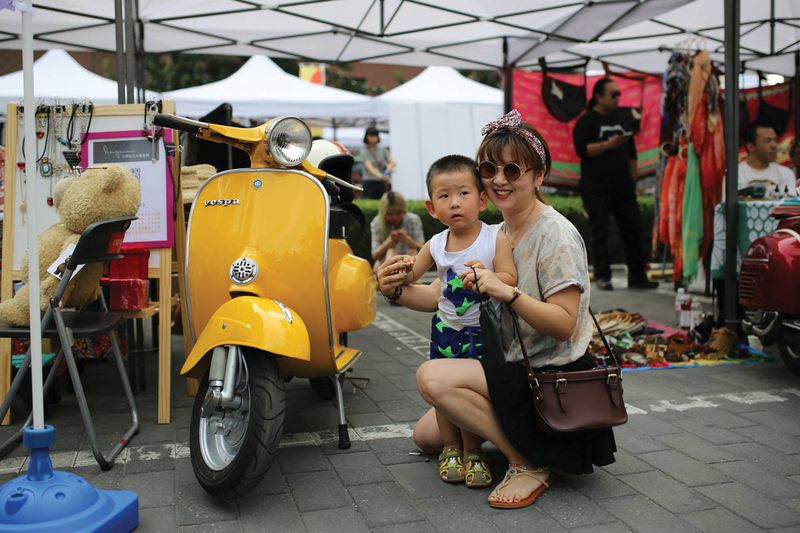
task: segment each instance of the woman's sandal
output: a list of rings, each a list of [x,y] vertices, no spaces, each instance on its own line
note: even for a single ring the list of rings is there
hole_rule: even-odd
[[[542,468],[530,469],[516,465],[510,465],[504,478],[492,492],[488,498],[489,505],[496,508],[519,508],[528,506],[534,503],[539,496],[550,486],[550,473],[548,469]],[[541,485],[534,490],[526,498],[516,501],[511,502],[496,500],[497,492],[507,487],[512,480],[520,477],[529,477],[539,482]]]
[[[492,477],[488,466],[483,456],[477,452],[464,456],[465,472],[465,482],[467,487],[472,488],[483,488],[492,485]]]
[[[465,470],[462,458],[461,451],[457,448],[445,448],[439,456],[439,474],[442,480],[449,483],[459,483],[465,481]]]

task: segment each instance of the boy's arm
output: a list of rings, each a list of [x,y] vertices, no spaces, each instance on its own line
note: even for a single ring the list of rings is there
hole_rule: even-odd
[[[511,243],[506,234],[499,230],[497,237],[495,255],[493,262],[493,269],[498,279],[509,286],[516,286],[518,277],[516,268],[513,261],[513,257]]]
[[[430,250],[430,240],[424,244],[422,248],[414,259],[413,267],[407,279],[406,284],[410,284],[419,279],[433,266],[434,262]]]

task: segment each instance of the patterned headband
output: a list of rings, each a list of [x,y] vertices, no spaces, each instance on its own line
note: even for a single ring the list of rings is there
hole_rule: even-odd
[[[545,149],[541,141],[533,134],[529,131],[520,127],[522,121],[520,114],[515,108],[501,118],[487,123],[481,130],[481,134],[486,136],[494,132],[499,129],[507,129],[520,136],[526,140],[540,158],[543,166],[546,165]]]

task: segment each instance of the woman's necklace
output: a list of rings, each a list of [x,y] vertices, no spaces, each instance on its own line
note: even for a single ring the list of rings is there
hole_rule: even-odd
[[[507,221],[503,226],[503,230],[509,239],[511,243],[512,250],[514,250],[517,245],[529,230],[538,215],[540,202],[536,200],[531,210],[522,220],[518,228],[513,231],[509,229]]]

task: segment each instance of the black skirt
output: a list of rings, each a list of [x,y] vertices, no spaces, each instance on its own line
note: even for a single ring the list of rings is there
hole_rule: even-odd
[[[482,362],[487,380],[491,403],[502,428],[513,447],[534,465],[554,468],[567,473],[580,474],[593,472],[593,465],[602,466],[613,463],[616,446],[613,431],[609,428],[568,433],[548,434],[538,429],[531,390],[527,380],[527,370],[522,363],[508,363],[493,367],[484,357]],[[595,365],[590,355],[585,355],[576,361],[560,367],[549,367],[545,370],[575,371],[592,369]]]

